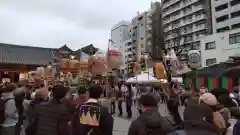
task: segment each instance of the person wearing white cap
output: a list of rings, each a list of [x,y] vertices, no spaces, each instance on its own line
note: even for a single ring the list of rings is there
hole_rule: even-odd
[[[214,110],[213,115],[213,120],[215,124],[216,125],[217,125],[219,129],[222,132],[220,133],[225,133],[227,129],[227,126],[223,116],[222,115],[219,111],[217,111],[216,107],[218,103],[217,99],[213,94],[209,93],[205,93],[201,95],[199,99],[199,103],[202,104],[208,105],[210,107]]]

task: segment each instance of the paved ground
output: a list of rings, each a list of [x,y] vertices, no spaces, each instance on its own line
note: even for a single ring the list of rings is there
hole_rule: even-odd
[[[130,125],[131,121],[131,120],[128,120],[124,118],[125,117],[127,116],[125,107],[125,103],[123,103],[122,107],[123,109],[123,118],[118,117],[114,116],[114,130],[113,135],[127,135],[128,129]],[[165,104],[160,104],[159,107],[159,111],[163,116],[167,116],[168,114],[168,112]],[[132,106],[132,110],[133,116],[132,120],[133,120],[137,118],[138,117],[138,113],[136,109],[136,106]],[[179,108],[181,115],[183,111],[183,108]]]

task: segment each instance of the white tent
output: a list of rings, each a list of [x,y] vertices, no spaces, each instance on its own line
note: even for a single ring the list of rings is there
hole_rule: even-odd
[[[159,82],[161,81],[157,79],[147,73],[143,73],[143,74],[138,75],[134,77],[130,78],[125,82],[129,83],[154,83]]]

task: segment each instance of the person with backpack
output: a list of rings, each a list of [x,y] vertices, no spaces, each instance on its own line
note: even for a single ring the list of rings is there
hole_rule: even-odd
[[[147,95],[142,95],[140,99],[140,103],[142,108],[142,113],[137,119],[132,122],[130,126],[128,131],[128,135],[165,135],[173,131],[173,128],[169,122],[164,119],[158,111],[158,106],[156,101],[153,96],[149,95],[151,94],[145,94]]]
[[[71,122],[72,124],[72,135],[112,135],[113,133],[113,118],[109,112],[108,113],[108,108],[100,104],[98,100],[101,96],[102,92],[102,88],[97,84],[95,84],[89,87],[89,98],[85,103],[80,106],[77,107]]]
[[[1,131],[1,135],[15,135],[15,128],[19,118],[18,111],[16,106],[14,97],[13,92],[16,88],[17,87],[13,84],[9,84],[5,87],[7,88],[2,88],[3,92],[0,101],[0,119]]]

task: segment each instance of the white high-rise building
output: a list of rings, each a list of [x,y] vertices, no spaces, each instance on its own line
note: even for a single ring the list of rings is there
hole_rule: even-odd
[[[127,67],[125,63],[128,63],[125,61],[127,61],[126,57],[128,54],[126,52],[127,48],[125,44],[126,44],[126,42],[130,40],[129,31],[128,33],[129,27],[129,25],[130,23],[126,21],[120,21],[120,22],[113,26],[111,30],[111,46],[120,49],[121,53],[123,57],[122,58],[122,64],[120,68],[122,70],[126,69],[126,67]]]
[[[137,16],[132,19],[131,28],[130,26],[129,33],[132,41],[132,45],[134,52],[133,57],[135,57],[135,59],[139,59],[141,55],[141,54],[146,53],[147,49],[147,40],[148,36],[147,32],[148,18],[148,12],[144,12],[142,13],[137,13]],[[150,34],[149,36],[151,36]]]
[[[165,44],[165,48],[172,48],[179,45],[184,45],[184,48],[186,51],[193,47],[199,48],[200,46],[200,37],[204,35],[207,35],[212,33],[211,4],[211,0],[163,0],[162,11],[163,29],[166,36],[164,38]],[[223,0],[219,0],[217,1],[221,1]]]
[[[240,1],[238,0],[211,0],[212,8],[212,17],[213,33],[217,33],[224,32],[229,30],[233,30],[239,28],[240,28]]]

